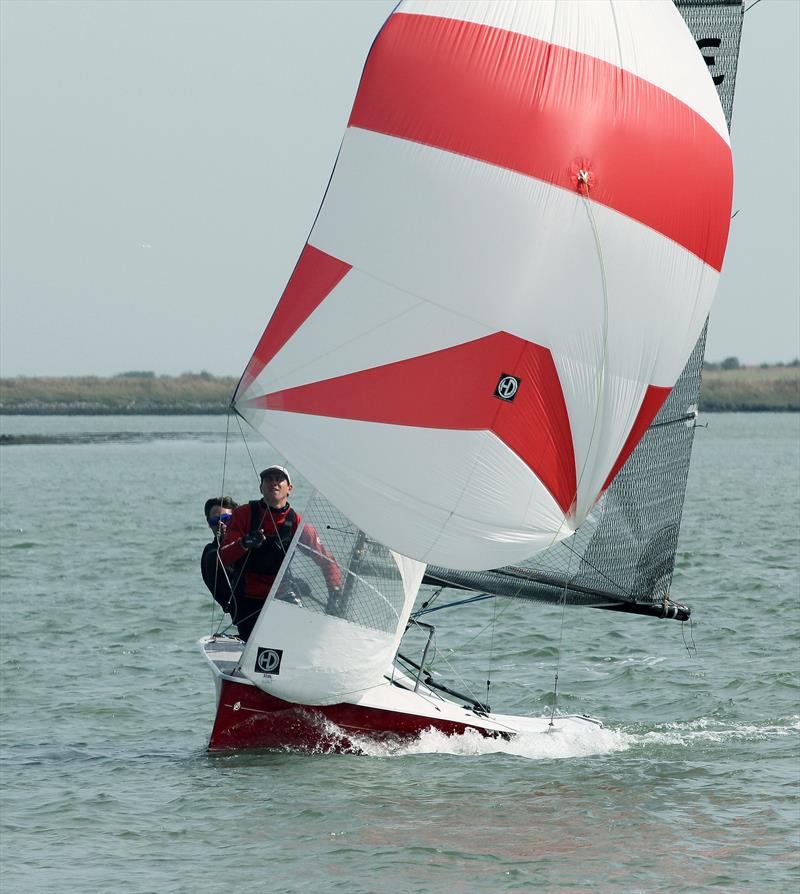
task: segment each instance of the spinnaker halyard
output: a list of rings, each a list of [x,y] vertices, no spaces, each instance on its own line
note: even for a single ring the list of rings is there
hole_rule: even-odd
[[[210,747],[349,747],[348,735],[416,735],[425,728],[509,736],[531,720],[489,714],[480,703],[456,704],[391,666],[424,573],[470,588],[470,575],[494,568],[534,580],[530,557],[573,545],[587,519],[591,544],[604,530],[595,507],[641,527],[618,488],[665,414],[675,413],[668,399],[691,356],[701,363],[704,328],[726,249],[732,194],[732,166],[726,119],[703,57],[673,2],[577,3],[405,0],[388,18],[369,54],[331,182],[307,243],[237,389],[233,406],[319,491],[304,516],[320,532],[346,583],[334,601],[298,532],[247,645],[209,638],[204,646],[219,683],[219,708]],[[647,561],[663,562],[651,537],[635,561],[640,577],[656,593]],[[274,598],[286,579],[303,582],[301,605]],[[572,580],[574,591],[604,589]]]

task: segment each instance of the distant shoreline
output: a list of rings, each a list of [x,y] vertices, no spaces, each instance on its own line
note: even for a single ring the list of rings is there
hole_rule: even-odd
[[[215,377],[207,373],[173,376],[157,376],[148,372],[134,372],[112,377],[0,378],[0,415],[55,415],[74,416],[115,415],[173,415],[177,416],[218,415],[227,413],[237,380],[231,377]],[[800,365],[722,368],[704,370],[700,402],[701,412],[800,412]]]
[[[30,416],[192,416],[222,415],[228,412],[228,406],[216,403],[205,405],[165,404],[161,403],[150,405],[146,402],[137,402],[134,407],[126,406],[120,407],[113,403],[104,404],[89,401],[73,402],[47,402],[31,401],[11,407],[0,406],[0,415],[11,416],[23,415]]]

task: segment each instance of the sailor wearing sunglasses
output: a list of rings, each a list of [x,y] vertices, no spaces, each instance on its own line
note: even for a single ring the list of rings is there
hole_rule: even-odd
[[[227,574],[217,560],[218,551],[224,537],[228,521],[231,519],[233,510],[239,505],[228,496],[211,498],[206,501],[204,509],[207,522],[212,532],[212,540],[205,545],[201,558],[201,571],[204,582],[214,598],[225,611],[230,600],[231,592]]]

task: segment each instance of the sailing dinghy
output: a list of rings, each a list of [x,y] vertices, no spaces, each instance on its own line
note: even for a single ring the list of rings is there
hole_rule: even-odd
[[[306,245],[236,390],[231,406],[316,488],[302,518],[320,534],[328,556],[313,555],[298,529],[248,642],[218,634],[200,640],[217,684],[217,714],[208,748],[357,749],[366,741],[411,739],[428,730],[508,738],[529,731],[582,730],[598,722],[584,717],[533,718],[503,715],[436,682],[425,662],[397,657],[408,626],[422,585],[687,619],[689,610],[668,597],[697,405],[707,317],[724,259],[732,199],[732,161],[728,134],[742,7],[737,2],[478,2],[474,0],[404,0],[386,21],[369,53],[331,181]],[[335,561],[344,582],[340,592],[329,594],[321,563]],[[301,596],[291,602],[279,597],[289,586]]]

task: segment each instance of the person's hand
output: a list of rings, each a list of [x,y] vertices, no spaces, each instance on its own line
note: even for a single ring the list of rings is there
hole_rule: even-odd
[[[266,539],[263,531],[258,530],[249,533],[241,538],[239,542],[241,547],[247,550],[256,549],[263,545]]]
[[[344,609],[342,588],[338,586],[329,587],[329,596],[327,606],[328,612],[334,615],[341,616]]]

